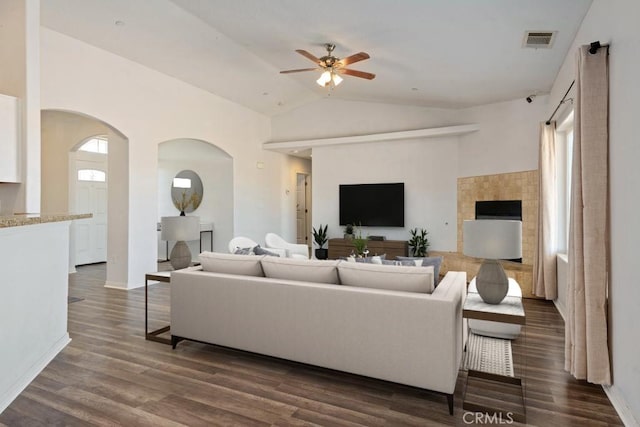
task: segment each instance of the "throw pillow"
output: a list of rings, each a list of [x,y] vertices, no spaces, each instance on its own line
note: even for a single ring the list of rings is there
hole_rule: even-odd
[[[433,257],[409,257],[397,256],[396,259],[402,261],[410,260],[411,261],[417,261],[422,260],[421,266],[425,267],[432,266],[434,267],[434,277],[436,286],[439,281],[439,277],[440,267],[443,260],[443,256]]]
[[[385,259],[386,258],[386,254],[381,254],[383,255],[376,255],[367,257],[355,258],[356,263],[357,262],[364,263],[368,263],[381,264],[381,262],[380,261]]]
[[[234,254],[239,255],[250,255],[254,254],[251,247],[245,248],[236,247]]]
[[[398,260],[382,260],[382,265],[406,266],[416,266],[415,262],[414,261],[406,260],[402,261]]]
[[[263,248],[259,245],[257,245],[257,246],[253,248],[253,253],[256,255],[264,255],[271,256],[280,257],[280,255],[276,253],[269,250]]]

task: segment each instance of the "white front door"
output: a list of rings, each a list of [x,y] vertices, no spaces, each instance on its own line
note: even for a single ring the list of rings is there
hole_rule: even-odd
[[[106,172],[97,163],[78,160],[76,166],[75,211],[79,213],[91,213],[93,218],[76,221],[75,230],[76,265],[106,262],[107,258],[107,191]]]

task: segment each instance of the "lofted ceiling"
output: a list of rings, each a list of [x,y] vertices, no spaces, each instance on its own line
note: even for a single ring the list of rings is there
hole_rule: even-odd
[[[267,115],[275,115],[324,97],[339,99],[445,108],[461,108],[509,100],[549,91],[583,18],[591,4],[589,0],[232,0],[41,0],[42,25],[167,74]],[[322,89],[314,82],[320,73],[310,72],[282,75],[279,70],[313,67],[312,63],[294,51],[303,48],[318,57],[324,54],[323,43],[336,43],[335,56],[344,57],[364,50],[372,57],[349,68],[375,73],[376,79],[369,81],[348,76],[338,88]],[[558,31],[552,48],[523,48],[523,38],[526,31]]]

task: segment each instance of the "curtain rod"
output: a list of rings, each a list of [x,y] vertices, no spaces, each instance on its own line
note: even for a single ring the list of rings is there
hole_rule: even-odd
[[[549,118],[545,123],[546,125],[550,125],[553,118],[562,104],[564,103],[567,96],[575,83],[575,80],[573,80],[563,97],[552,114]],[[602,47],[607,48],[607,53],[609,48],[609,44],[602,44],[598,41],[590,43],[589,53],[594,54]]]
[[[563,97],[552,114],[549,118],[545,123],[546,125],[550,125],[551,121],[562,104],[564,103],[567,96],[574,85],[575,84],[575,80],[573,80]]]

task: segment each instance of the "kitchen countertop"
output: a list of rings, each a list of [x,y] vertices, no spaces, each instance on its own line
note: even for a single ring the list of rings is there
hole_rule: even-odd
[[[91,213],[80,214],[60,213],[54,213],[50,214],[42,213],[27,213],[25,214],[19,214],[0,216],[0,228],[15,227],[35,224],[66,221],[89,218],[93,217]]]

